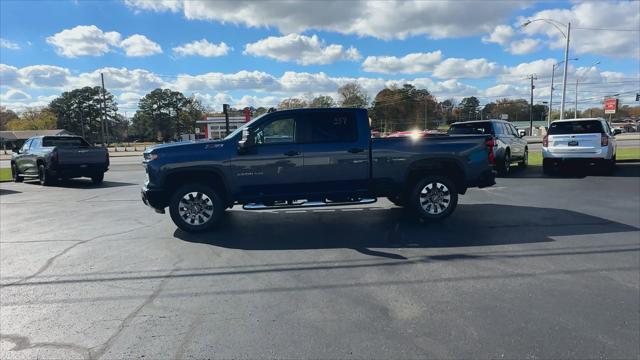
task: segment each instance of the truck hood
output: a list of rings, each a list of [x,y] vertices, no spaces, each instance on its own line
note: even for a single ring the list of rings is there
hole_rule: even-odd
[[[209,140],[205,141],[189,141],[170,143],[161,144],[150,147],[145,150],[144,153],[149,153],[153,151],[159,152],[163,152],[167,150],[172,151],[189,150],[200,146],[205,147],[212,147],[221,146],[217,144],[224,144],[224,141],[220,140]]]

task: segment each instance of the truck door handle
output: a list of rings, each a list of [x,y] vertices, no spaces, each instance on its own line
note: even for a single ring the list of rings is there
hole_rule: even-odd
[[[364,149],[358,148],[353,148],[348,150],[349,153],[355,153],[353,154],[357,153],[364,152]]]
[[[284,155],[287,156],[296,156],[300,154],[299,152],[294,150],[292,150],[285,152]]]

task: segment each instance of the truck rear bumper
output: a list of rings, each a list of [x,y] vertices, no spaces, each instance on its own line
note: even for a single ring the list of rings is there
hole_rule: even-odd
[[[141,197],[144,204],[152,208],[159,213],[165,213],[164,209],[167,205],[167,198],[164,191],[160,190],[152,189],[148,189],[145,185],[141,189]]]
[[[482,173],[471,187],[485,188],[488,187],[495,185],[496,183],[495,181],[496,171],[492,169],[488,169]]]
[[[53,176],[65,178],[85,177],[89,177],[104,173],[108,171],[108,165],[102,164],[97,165],[97,164],[85,164],[81,165],[61,165],[49,166],[48,170]]]

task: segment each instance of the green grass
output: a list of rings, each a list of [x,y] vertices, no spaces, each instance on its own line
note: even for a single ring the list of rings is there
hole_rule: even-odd
[[[12,181],[11,170],[10,168],[0,168],[0,182],[7,181]]]
[[[617,148],[616,159],[619,160],[636,160],[640,161],[640,148],[634,148]],[[534,166],[542,166],[542,154],[541,150],[539,151],[533,151],[529,153],[529,165]]]

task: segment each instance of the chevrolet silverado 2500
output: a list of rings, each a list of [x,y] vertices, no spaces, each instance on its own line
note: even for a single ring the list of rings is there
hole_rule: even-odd
[[[375,202],[377,197],[386,197],[398,206],[408,207],[424,220],[440,220],[450,215],[456,207],[459,194],[463,194],[471,187],[487,187],[495,184],[491,163],[494,158],[489,135],[444,135],[429,137],[404,137],[371,139],[367,110],[340,108],[335,109],[301,109],[272,112],[259,117],[239,128],[222,140],[187,142],[161,145],[145,150],[143,163],[148,177],[141,191],[143,202],[162,214],[167,206],[172,219],[180,229],[190,232],[206,230],[219,223],[226,208],[239,204],[248,210],[269,209],[281,207],[300,207],[350,205]]]

